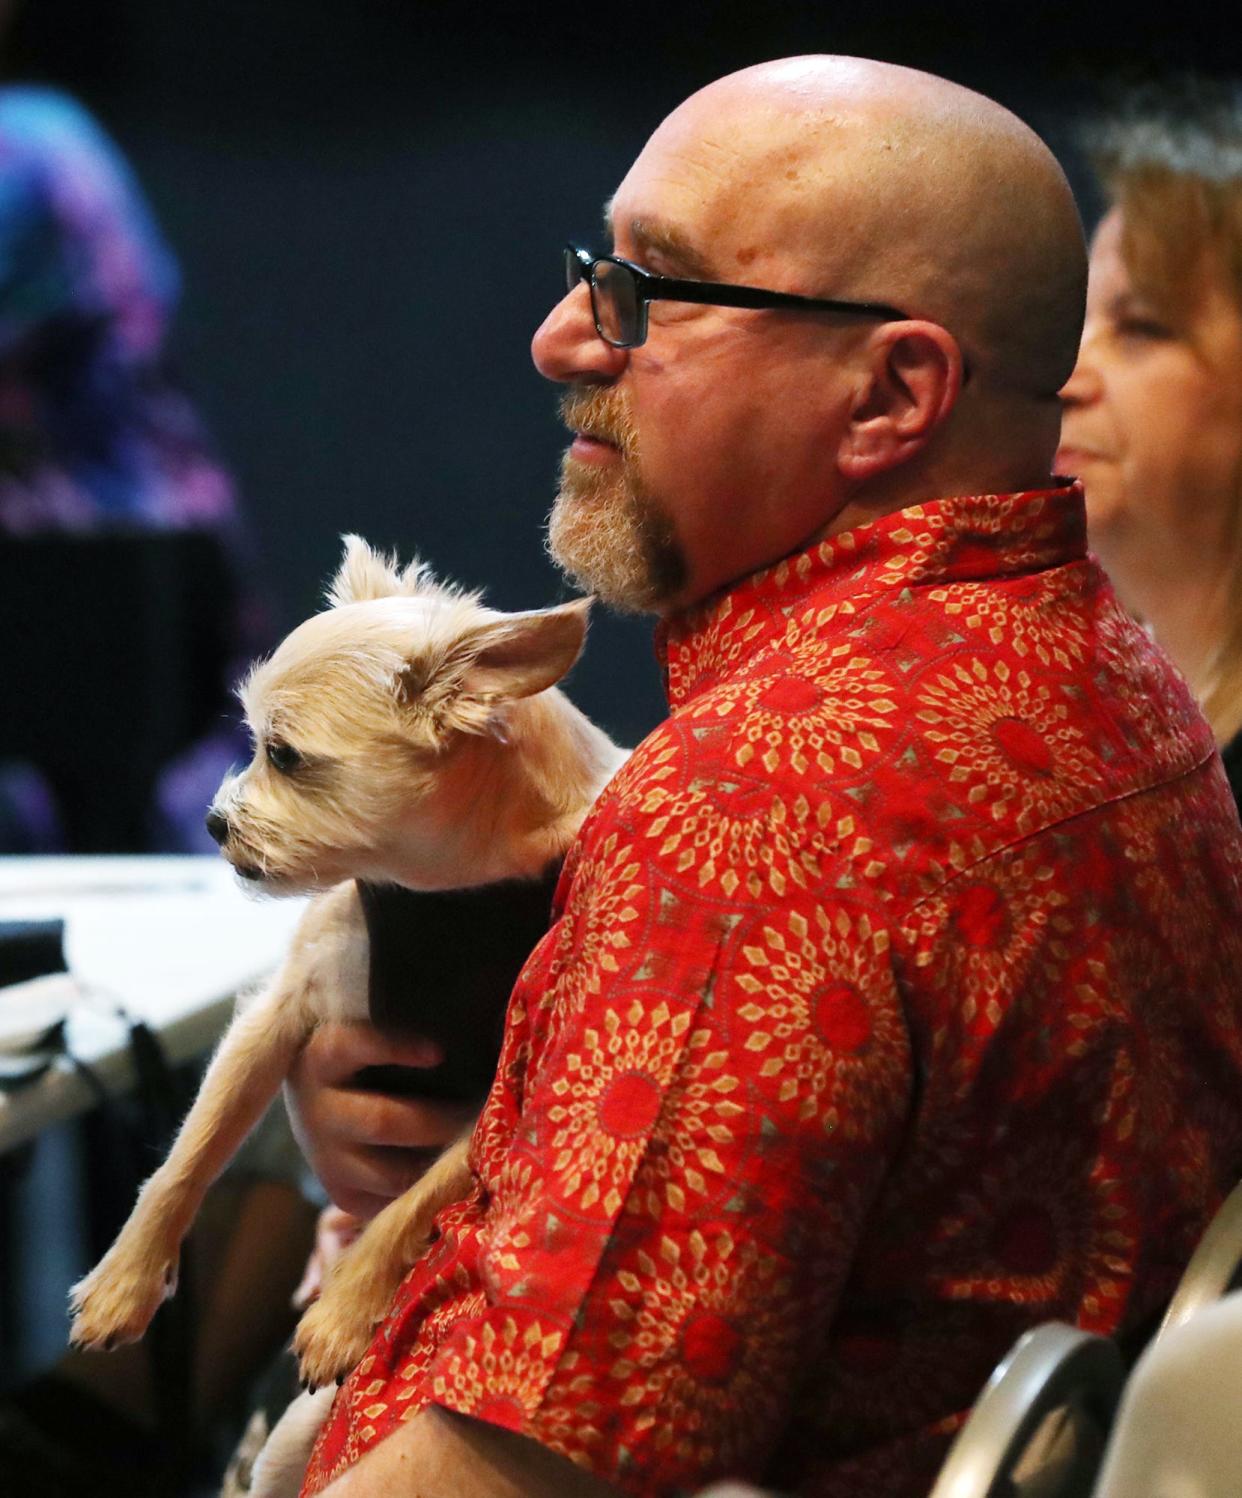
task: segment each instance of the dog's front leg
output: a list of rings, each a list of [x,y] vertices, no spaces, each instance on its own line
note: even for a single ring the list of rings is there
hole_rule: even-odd
[[[308,1031],[303,1015],[290,1012],[286,994],[275,988],[267,992],[233,1022],[212,1061],[200,1091],[166,1161],[144,1185],[129,1218],[103,1260],[71,1290],[71,1342],[79,1346],[109,1346],[139,1339],[159,1305],[175,1288],[180,1247],[207,1190],[274,1097]]]
[[[336,1390],[330,1387],[303,1394],[294,1399],[272,1429],[252,1468],[248,1492],[251,1498],[297,1498],[318,1432],[330,1411]]]
[[[427,1247],[436,1215],[443,1207],[465,1198],[473,1182],[466,1155],[472,1129],[449,1147],[417,1182],[384,1208],[346,1250],[327,1273],[321,1293],[299,1322],[293,1341],[303,1383],[317,1388],[348,1374],[364,1354],[403,1278]]]
[[[101,1263],[71,1290],[72,1342],[80,1346],[110,1346],[139,1339],[162,1301],[174,1291],[180,1247],[206,1192],[271,1102],[325,1005],[323,991],[351,985],[365,997],[367,942],[354,888],[349,883],[313,901],[300,922],[287,958],[272,983],[236,1015],[209,1066],[198,1094],[167,1159],[143,1187],[131,1216]]]

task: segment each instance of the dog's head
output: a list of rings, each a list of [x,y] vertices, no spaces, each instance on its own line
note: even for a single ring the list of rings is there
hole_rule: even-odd
[[[254,668],[239,691],[255,746],[250,765],[224,781],[208,813],[208,825],[226,857],[245,877],[282,890],[322,888],[346,878],[394,879],[425,855],[428,887],[438,883],[436,845],[451,840],[450,829],[473,812],[492,757],[508,754],[507,725],[524,700],[553,686],[572,666],[584,644],[589,600],[531,613],[501,614],[484,607],[477,596],[437,583],[422,563],[401,568],[349,535],[342,564],[328,592],[329,607],[294,630],[270,657]]]

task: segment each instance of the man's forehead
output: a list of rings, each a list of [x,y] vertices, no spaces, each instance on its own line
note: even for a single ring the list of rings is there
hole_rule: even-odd
[[[680,130],[674,135],[667,120],[653,136],[605,209],[605,225],[620,255],[651,261],[650,269],[666,275],[713,281],[736,279],[739,269],[762,259],[803,256],[808,244],[819,245],[826,188],[836,198],[839,177],[833,152],[825,154],[785,122],[773,126],[765,116],[753,132],[710,136]]]
[[[647,141],[605,211],[605,221],[620,254],[651,256],[654,268],[667,275],[715,280],[731,259],[729,250],[741,220],[759,221],[764,215],[764,173],[761,168],[763,130],[745,128],[742,118],[724,121],[716,111],[706,111],[693,98],[662,122]]]

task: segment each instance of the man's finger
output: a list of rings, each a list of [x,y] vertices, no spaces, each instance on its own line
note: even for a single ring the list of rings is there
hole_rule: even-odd
[[[319,1027],[303,1052],[304,1063],[315,1076],[326,1081],[339,1080],[367,1067],[380,1065],[403,1066],[425,1069],[439,1065],[444,1059],[443,1049],[436,1042],[416,1037],[394,1037],[382,1034],[369,1025],[334,1023]]]
[[[351,1139],[360,1145],[383,1146],[404,1149],[440,1149],[456,1138],[475,1110],[468,1108],[451,1108],[383,1093],[340,1088],[333,1101],[334,1123],[341,1139]]]

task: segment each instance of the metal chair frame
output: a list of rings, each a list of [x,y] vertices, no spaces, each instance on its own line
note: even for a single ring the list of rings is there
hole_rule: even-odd
[[[1102,1437],[1109,1431],[1124,1381],[1125,1367],[1116,1345],[1108,1339],[1059,1322],[1049,1322],[1024,1334],[996,1368],[949,1451],[929,1498],[1008,1498],[1012,1491],[1010,1475],[1046,1415],[1075,1401],[1098,1423]]]
[[[1200,1309],[1218,1300],[1231,1290],[1242,1288],[1242,1183],[1231,1191],[1204,1232],[1181,1278],[1153,1340],[1158,1340],[1175,1327],[1182,1325]]]

